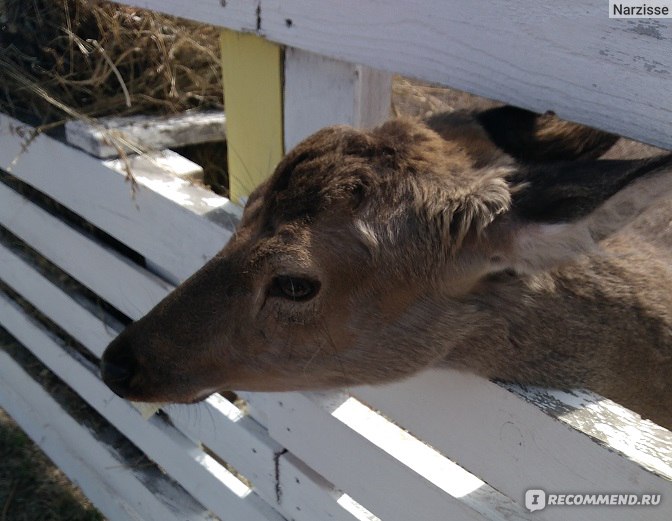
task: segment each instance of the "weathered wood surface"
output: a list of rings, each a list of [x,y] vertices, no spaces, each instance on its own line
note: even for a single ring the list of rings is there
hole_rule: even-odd
[[[285,149],[289,150],[309,135],[325,126],[341,124],[367,128],[381,123],[389,117],[391,100],[391,74],[366,67],[328,58],[295,48],[289,48],[285,50],[284,119]]]
[[[65,125],[66,139],[69,143],[99,158],[107,158],[118,157],[121,153],[141,151],[149,151],[208,142],[224,141],[226,136],[226,117],[222,111],[211,111],[209,112],[189,112],[168,116],[147,116],[143,115],[124,117],[113,117],[99,118],[92,122],[77,120],[68,121]]]
[[[52,262],[98,294],[105,295],[105,300],[130,317],[136,320],[146,313],[172,289],[171,285],[151,274],[114,251],[88,238],[10,189],[0,183],[0,224],[41,253]]]
[[[133,0],[122,2],[237,30],[256,33],[277,42],[327,56],[436,82],[538,111],[554,110],[561,117],[602,128],[658,146],[672,148],[672,25],[666,20],[621,20],[608,18],[608,3],[603,0],[540,2],[533,0],[506,2],[443,0],[364,2],[353,0],[334,2],[316,2],[308,0],[194,0],[188,3],[178,0]]]
[[[168,149],[150,152],[142,154],[127,155],[122,159],[112,159],[105,162],[105,164],[124,174],[136,172],[149,172],[154,173],[158,172],[171,174],[191,182],[202,181],[204,176],[203,168],[199,165],[195,163],[175,152]]]
[[[120,163],[115,160],[108,162],[100,160],[45,135],[30,139],[32,128],[10,117],[0,114],[0,168],[11,171],[16,177],[45,193],[133,249],[164,270],[166,276],[174,283],[184,280],[222,248],[231,235],[242,210],[225,198],[176,177],[152,170],[136,170],[134,176],[136,186],[134,191]]]
[[[502,386],[467,373],[445,370],[432,370],[405,381],[388,385],[352,389],[353,395],[385,415],[509,497],[522,500],[526,489],[540,488],[552,492],[581,492],[628,491],[634,494],[662,490],[664,504],[660,508],[622,509],[585,507],[555,508],[543,512],[545,519],[563,521],[571,514],[597,521],[629,520],[638,515],[646,515],[646,519],[668,520],[672,501],[672,468],[669,459],[672,448],[672,433],[647,421],[618,405],[592,394],[579,391],[571,393],[533,388],[526,390],[516,386]],[[425,414],[427,409],[434,411],[431,415]],[[610,424],[601,425],[609,417]]]
[[[550,416],[585,434],[598,444],[623,455],[640,466],[658,475],[672,483],[672,432],[650,421],[610,400],[586,390],[577,389],[569,391],[536,387],[523,387],[515,385],[502,385],[513,393],[541,409]]]
[[[165,521],[180,521],[186,519],[197,521],[213,520],[213,516],[168,478],[151,474],[127,460],[105,441],[97,438],[95,433],[69,416],[67,412],[5,352],[0,351],[0,404],[66,475],[78,485],[104,515],[116,521],[132,521],[158,519]]]
[[[453,483],[452,494],[438,483],[422,475],[402,461],[386,447],[381,449],[371,438],[391,436],[390,443],[395,446],[400,445],[395,439],[400,433],[376,425],[372,432],[361,434],[351,427],[335,413],[348,397],[340,394],[300,393],[245,393],[255,411],[262,410],[266,415],[271,436],[327,479],[346,492],[375,515],[386,521],[426,520],[433,521],[440,517],[457,521],[487,519],[502,521],[529,519],[522,507],[472,476],[473,481],[486,490],[472,503],[455,491],[460,485]],[[314,431],[319,424],[319,435]]]

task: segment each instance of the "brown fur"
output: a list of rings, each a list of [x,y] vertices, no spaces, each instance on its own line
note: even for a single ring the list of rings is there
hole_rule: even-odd
[[[220,254],[111,344],[103,357],[103,377],[120,396],[147,401],[192,401],[220,389],[285,390],[327,388],[395,380],[434,365],[450,366],[509,381],[563,387],[588,387],[672,428],[672,205],[666,202],[672,192],[672,159],[607,162],[592,159],[614,142],[613,136],[511,108],[479,114],[458,113],[421,122],[395,119],[370,132],[341,127],[324,129],[306,140],[284,158],[271,178],[251,195],[237,234]],[[288,299],[277,287],[283,276],[308,281],[317,293],[304,301]]]

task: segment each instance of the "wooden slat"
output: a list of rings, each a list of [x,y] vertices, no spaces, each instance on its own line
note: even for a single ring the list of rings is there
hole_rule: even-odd
[[[316,4],[307,0],[261,0],[262,28],[266,37],[322,54],[443,83],[478,94],[544,110],[555,109],[562,116],[569,113],[584,121],[593,117],[614,124],[618,121],[624,131],[636,132],[648,127],[654,139],[669,139],[669,84],[672,61],[668,51],[671,28],[663,22],[608,20],[607,3],[597,0],[578,3],[566,0],[549,4],[527,0],[515,4],[452,0],[409,1],[393,0],[382,4],[349,0],[345,2]],[[636,121],[625,116],[638,110],[644,113]],[[292,28],[286,26],[285,19],[293,20]],[[654,106],[664,112],[655,113]]]
[[[126,155],[123,159],[106,161],[105,165],[118,171],[126,173],[127,169],[133,172],[158,172],[162,174],[174,175],[184,180],[191,182],[203,181],[204,175],[202,167],[171,150],[166,149],[149,152],[142,155]]]
[[[66,138],[69,143],[99,158],[119,157],[121,151],[128,153],[140,150],[159,150],[209,142],[225,141],[226,119],[223,111],[190,112],[171,115],[138,115],[123,117],[106,117],[96,119],[95,124],[81,120],[70,120],[65,123]],[[110,143],[110,136],[119,140],[114,143]]]
[[[172,282],[178,282],[185,279],[222,248],[229,238],[240,214],[240,208],[207,190],[191,185],[186,181],[154,171],[134,171],[138,189],[133,193],[124,173],[111,168],[107,163],[44,135],[29,140],[31,127],[0,113],[0,168],[11,171],[15,176],[68,207],[99,228],[105,231],[165,270]]]
[[[100,357],[107,346],[121,330],[122,326],[100,310],[98,314],[104,320],[96,320],[90,310],[84,308],[81,303],[70,297],[50,281],[41,276],[18,255],[0,243],[0,280],[7,284],[29,301],[40,311],[47,316],[89,349],[95,356]]]
[[[360,514],[356,518],[352,512],[337,502],[342,497],[342,493],[334,489],[333,485],[309,467],[292,453],[287,451],[278,457],[278,482],[279,500],[283,507],[283,511],[288,513],[290,518],[296,521],[314,521],[318,520],[341,521],[353,521],[357,519],[361,521],[381,521],[372,514],[363,518]]]
[[[322,518],[310,517],[316,512],[329,513],[329,519],[348,521],[353,521],[353,517],[337,504],[334,488],[318,475],[293,460],[284,447],[271,438],[266,430],[252,418],[237,412],[239,418],[231,419],[234,406],[219,396],[214,395],[198,406],[180,405],[171,405],[164,408],[174,425],[193,439],[198,440],[241,472],[253,483],[256,492],[285,516],[296,521],[311,521]],[[288,455],[291,460],[281,466],[280,458],[283,462]],[[306,489],[313,490],[314,494],[306,494]]]
[[[362,127],[371,127],[383,122],[389,117],[391,98],[391,74],[365,67],[323,57],[300,49],[288,48],[285,53],[284,115],[285,144],[287,151],[312,133],[326,126],[340,124]]]
[[[609,439],[597,444],[593,437],[566,425],[538,405],[522,400],[509,390],[474,375],[449,370],[430,370],[415,378],[389,385],[355,389],[354,394],[449,457],[454,458],[465,468],[508,496],[522,501],[526,489],[539,488],[554,492],[619,492],[644,493],[654,491],[663,493],[663,505],[655,509],[603,509],[591,507],[573,507],[570,512],[596,520],[630,520],[641,514],[652,520],[667,520],[672,503],[672,470],[666,461],[672,448],[671,433],[642,421],[612,426],[623,429],[612,440],[626,441],[636,432],[641,446],[656,445],[660,453],[658,467],[654,469],[632,451],[626,458],[617,445],[608,445]],[[568,511],[564,509],[549,509],[543,513],[550,520],[565,521]],[[622,419],[635,416],[623,409]]]
[[[659,146],[672,148],[672,123],[671,110],[672,55],[669,51],[672,28],[665,20],[617,20],[608,18],[608,3],[603,0],[540,2],[533,0],[505,2],[446,0],[390,0],[384,3],[347,0],[336,2],[316,2],[309,0],[227,0],[223,8],[216,0],[193,0],[189,17],[207,23],[244,31],[254,31],[274,41],[334,58],[437,82],[480,95],[539,111],[554,110],[562,117],[615,132]],[[185,7],[178,1],[144,0],[141,5],[163,12],[185,14]],[[258,15],[254,23],[239,16],[240,11],[255,5]],[[139,0],[123,2],[138,6]]]
[[[580,432],[584,433],[599,445],[621,454],[628,459],[664,479],[666,487],[672,487],[672,432],[648,420],[642,419],[640,415],[621,406],[590,391],[578,389],[567,391],[537,387],[526,387],[510,384],[504,387],[550,416]]]
[[[141,519],[157,519],[168,521],[178,521],[187,518],[194,521],[205,521],[213,518],[205,509],[196,504],[188,495],[164,478],[155,476],[142,477],[143,470],[135,468],[117,454],[114,448],[97,439],[93,433],[68,415],[66,411],[6,353],[0,350],[0,404],[66,475],[81,488],[89,499],[110,519],[134,521]],[[155,487],[149,490],[146,484],[148,478],[154,482]]]
[[[0,183],[0,224],[37,250],[48,259],[92,290],[125,314],[134,319],[140,318],[172,290],[172,286],[134,264],[112,250],[96,243],[4,185]]]
[[[492,515],[486,517],[458,498],[451,496],[351,429],[330,414],[344,401],[340,395],[332,395],[289,393],[266,394],[262,393],[245,393],[246,398],[254,407],[264,411],[268,418],[269,433],[304,462],[377,516],[386,521],[405,520],[436,520],[439,513],[447,519],[456,520],[516,520],[529,519],[522,509],[494,490],[492,498],[499,502],[499,508],[491,508]],[[315,425],[320,425],[319,435],[315,435]]]
[[[162,12],[190,20],[198,21],[205,24],[220,25],[233,28],[245,32],[253,32],[257,30],[259,15],[258,10],[259,4],[258,0],[196,0],[188,2],[181,0],[135,0],[131,2],[125,2],[115,1],[115,3],[130,5],[141,8]],[[227,23],[222,24],[212,17],[222,12],[225,7]]]
[[[234,406],[218,395],[214,395],[201,404],[193,406],[179,404],[166,406],[164,410],[178,429],[207,446],[212,451],[244,474],[254,485],[256,491],[269,502],[276,503],[276,459],[285,449],[269,436],[266,430],[249,417],[245,416]],[[238,416],[233,416],[232,412]]]
[[[117,397],[91,372],[71,357],[66,355],[61,347],[39,326],[25,315],[20,308],[0,293],[0,323],[60,378],[67,379],[69,386],[84,399],[153,460],[162,467],[196,499],[213,512],[224,519],[229,517],[254,521],[282,521],[282,517],[253,492],[245,495],[244,488],[235,477],[173,427],[168,426],[155,417],[146,422],[129,403]]]
[[[282,75],[282,52],[280,47],[254,35],[223,30],[221,38],[222,73],[228,122],[227,139],[228,172],[232,201],[237,202],[249,195],[257,185],[269,176],[283,155]]]

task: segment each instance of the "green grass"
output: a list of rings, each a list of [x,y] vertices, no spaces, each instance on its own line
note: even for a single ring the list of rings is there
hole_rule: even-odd
[[[101,521],[105,518],[88,502],[80,490],[73,485],[61,471],[56,468],[46,456],[2,409],[0,409],[0,521]]]

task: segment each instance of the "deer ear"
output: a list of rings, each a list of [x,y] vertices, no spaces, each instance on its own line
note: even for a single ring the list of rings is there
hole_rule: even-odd
[[[637,160],[605,160],[564,162],[523,167],[510,176],[511,182],[520,187],[514,191],[512,207],[518,216],[529,221],[552,223],[564,223],[574,221],[588,215],[604,202],[637,179],[647,176],[672,165],[672,153],[653,158]]]
[[[453,255],[461,248],[465,240],[479,237],[496,218],[509,210],[511,203],[511,193],[506,177],[510,171],[506,168],[493,168],[475,172],[468,181],[459,185],[431,184],[423,187],[420,191],[423,200],[420,204],[422,220],[429,222],[444,251]]]
[[[443,238],[455,252],[468,237],[478,238],[499,217],[507,217],[499,221],[515,224],[515,230],[507,231],[522,256],[530,256],[529,260],[512,261],[515,265],[545,268],[556,261],[561,263],[594,246],[591,236],[600,238],[614,231],[607,226],[587,228],[571,224],[579,221],[592,222],[596,219],[595,210],[633,181],[672,165],[672,154],[656,158],[640,160],[593,160],[556,162],[523,166],[513,172],[507,167],[481,169],[470,174],[468,182],[450,188],[443,186],[436,190],[441,211],[435,213],[444,227]],[[533,244],[546,253],[534,252]],[[646,203],[642,200],[634,205]]]
[[[523,180],[512,192],[511,210],[489,228],[482,244],[490,263],[489,272],[511,269],[520,273],[531,273],[559,266],[582,254],[597,248],[597,242],[616,232],[634,220],[656,200],[672,191],[672,176],[657,176],[655,182],[645,182],[629,188],[632,182],[670,169],[672,165],[672,153],[654,159],[621,161],[591,161],[555,164],[551,166],[539,166],[511,175],[515,183],[517,177]]]
[[[618,139],[616,135],[560,119],[552,113],[539,114],[511,106],[504,106],[477,113],[476,118],[496,146],[522,163],[585,159],[596,159],[607,151]]]

